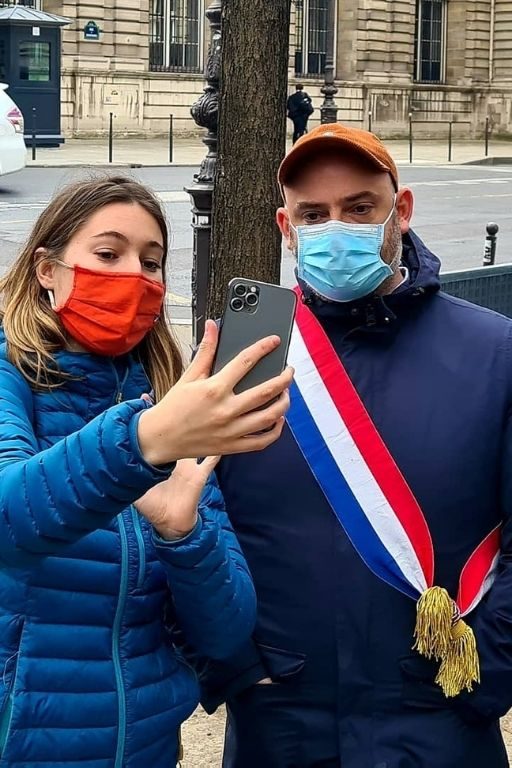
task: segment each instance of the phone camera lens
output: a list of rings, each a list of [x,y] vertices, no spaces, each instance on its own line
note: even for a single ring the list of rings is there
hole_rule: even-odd
[[[242,310],[244,306],[244,302],[241,298],[237,297],[236,297],[231,300],[230,304],[233,311],[238,312],[242,311]]]
[[[236,296],[240,297],[244,297],[245,296],[247,292],[247,287],[242,284],[237,284],[234,288],[234,292]]]
[[[259,299],[258,295],[255,293],[249,293],[246,298],[246,302],[248,306],[253,307],[257,306]]]

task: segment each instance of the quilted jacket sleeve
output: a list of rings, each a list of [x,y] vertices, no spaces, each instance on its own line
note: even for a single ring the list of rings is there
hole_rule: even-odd
[[[0,360],[0,564],[21,566],[34,556],[54,553],[61,547],[98,528],[106,527],[114,517],[153,486],[167,477],[170,472],[153,468],[144,461],[137,442],[137,423],[139,414],[146,407],[143,401],[132,401],[113,407],[78,431],[46,450],[39,452],[32,425],[32,395],[29,387],[18,371],[5,360]]]
[[[154,534],[154,542],[159,556],[166,569],[178,627],[187,643],[200,655],[217,659],[228,657],[249,638],[254,628],[256,617],[256,597],[250,573],[224,508],[224,501],[213,475],[206,488],[200,505],[198,524],[187,538],[174,542],[165,542]]]

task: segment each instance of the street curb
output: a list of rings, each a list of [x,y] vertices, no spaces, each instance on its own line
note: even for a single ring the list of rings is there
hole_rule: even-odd
[[[113,162],[112,164],[106,163],[68,162],[70,163],[44,163],[32,162],[26,164],[25,169],[34,168],[52,168],[56,169],[85,168],[91,169],[95,168],[109,170],[107,169],[124,168],[136,169],[147,168],[190,168],[194,169],[200,167],[200,161],[196,164],[184,163],[175,163],[171,164],[165,163],[133,163]]]
[[[484,166],[507,165],[512,165],[512,157],[502,156],[504,157],[494,156],[492,157],[483,158],[479,160],[469,161],[462,163],[462,165],[477,165]]]

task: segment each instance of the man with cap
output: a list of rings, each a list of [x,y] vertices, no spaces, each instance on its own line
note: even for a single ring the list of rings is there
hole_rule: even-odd
[[[296,257],[299,301],[289,360],[296,370],[286,428],[280,441],[261,454],[223,458],[218,469],[219,484],[254,579],[259,602],[258,622],[252,641],[226,663],[207,662],[203,669],[204,703],[209,712],[227,700],[228,715],[224,768],[495,768],[508,766],[498,720],[512,705],[512,321],[440,292],[439,261],[409,227],[413,211],[413,192],[400,186],[397,168],[383,144],[373,134],[340,125],[323,125],[298,141],[282,163],[278,176],[285,204],[277,213],[278,225]]]

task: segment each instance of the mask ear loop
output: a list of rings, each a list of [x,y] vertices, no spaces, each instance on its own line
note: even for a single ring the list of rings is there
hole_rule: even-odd
[[[383,226],[387,225],[391,219],[396,209],[397,195],[396,191],[394,194],[393,204],[390,212],[388,216],[384,222],[383,221]]]
[[[54,293],[52,289],[48,289],[47,292],[52,310],[56,311],[56,304],[55,297]],[[58,265],[67,269],[75,270],[73,266],[67,264],[59,259],[54,260]]]

